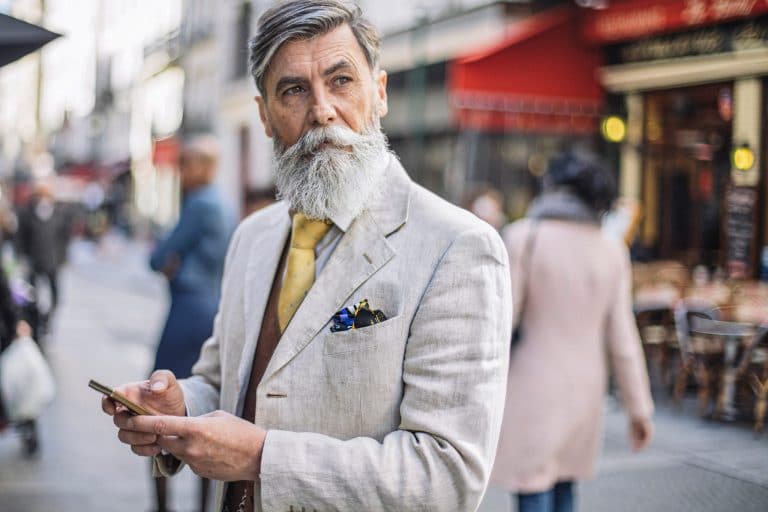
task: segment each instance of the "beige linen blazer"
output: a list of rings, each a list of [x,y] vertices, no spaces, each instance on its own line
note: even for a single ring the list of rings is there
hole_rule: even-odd
[[[477,508],[486,487],[495,454],[504,405],[512,311],[508,259],[502,240],[490,226],[413,183],[395,158],[391,156],[381,197],[352,222],[284,333],[257,390],[255,423],[268,430],[256,492],[256,511],[471,511]],[[218,409],[241,414],[262,317],[278,262],[291,228],[287,204],[279,203],[246,218],[233,237],[225,269],[222,298],[212,337],[204,346],[191,378],[182,382],[189,415],[200,415]],[[333,314],[364,299],[387,316],[386,322],[359,329],[334,333],[330,329]],[[220,509],[224,483],[218,483],[216,511]]]

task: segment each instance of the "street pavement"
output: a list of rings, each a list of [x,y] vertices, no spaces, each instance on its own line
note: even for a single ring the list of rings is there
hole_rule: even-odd
[[[153,347],[159,336],[167,306],[167,299],[162,281],[145,269],[147,247],[137,244],[125,244],[118,238],[109,238],[100,248],[80,241],[73,245],[69,264],[62,274],[62,302],[44,346],[57,380],[57,399],[40,421],[41,451],[35,460],[26,460],[22,457],[20,439],[7,430],[0,435],[0,512],[73,512],[98,511],[131,512],[152,510],[153,490],[148,461],[135,455],[116,439],[116,430],[110,418],[100,411],[100,395],[86,386],[91,377],[109,386],[145,378],[153,363]],[[174,511],[194,511],[196,487],[193,475],[187,469],[171,487]]]
[[[110,237],[99,247],[81,241],[73,244],[68,265],[62,275],[62,304],[44,346],[59,385],[57,399],[40,420],[41,450],[37,459],[25,460],[21,453],[21,440],[11,431],[0,432],[0,512],[83,512],[88,511],[129,512],[152,510],[153,490],[147,461],[134,455],[117,440],[111,420],[100,411],[99,396],[86,385],[91,377],[109,385],[145,378],[151,366],[154,348],[168,304],[163,281],[146,269],[147,245]],[[768,435],[755,439],[746,424],[724,424],[696,418],[695,404],[685,404],[681,412],[663,404],[658,405],[656,439],[651,448],[641,454],[631,454],[626,440],[625,419],[616,400],[606,400],[605,446],[595,479],[578,485],[579,511],[768,512]],[[171,481],[172,508],[179,512],[196,511],[197,480],[187,469]],[[480,508],[480,512],[511,512],[515,510],[506,491],[490,488]]]
[[[657,405],[655,440],[647,450],[639,454],[632,453],[627,438],[625,416],[616,401],[607,399],[605,415],[605,443],[594,479],[577,486],[578,510],[604,512],[768,512],[768,435],[755,439],[748,424],[727,424],[702,420],[696,416],[695,403],[689,402],[679,411],[664,403]],[[490,488],[479,512],[506,512],[515,510],[508,495],[500,489]]]

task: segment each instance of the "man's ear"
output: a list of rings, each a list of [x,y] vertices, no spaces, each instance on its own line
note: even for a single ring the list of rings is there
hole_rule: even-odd
[[[380,117],[386,116],[388,112],[388,102],[386,86],[388,77],[386,71],[382,70],[379,70],[376,80],[377,95],[379,100],[378,109],[378,113]]]
[[[267,109],[264,98],[261,96],[257,96],[254,98],[258,105],[259,113],[262,122],[264,126],[266,136],[272,139],[273,135],[273,131],[267,115]]]

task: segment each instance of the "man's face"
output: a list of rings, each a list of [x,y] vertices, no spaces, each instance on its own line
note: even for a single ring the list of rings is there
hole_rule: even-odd
[[[285,43],[272,59],[265,81],[265,98],[258,97],[259,111],[268,136],[277,138],[282,145],[289,147],[296,143],[311,128],[330,126],[341,126],[360,134],[369,127],[373,119],[387,114],[386,73],[379,70],[374,77],[363,52],[349,25],[343,25],[327,33],[308,40],[301,40]]]

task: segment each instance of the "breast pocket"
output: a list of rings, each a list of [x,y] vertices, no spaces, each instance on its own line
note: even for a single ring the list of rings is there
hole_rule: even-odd
[[[399,315],[388,319],[383,322],[358,329],[336,332],[327,332],[324,338],[323,351],[324,355],[340,357],[354,352],[370,350],[386,343],[400,345],[405,335],[402,317]]]

